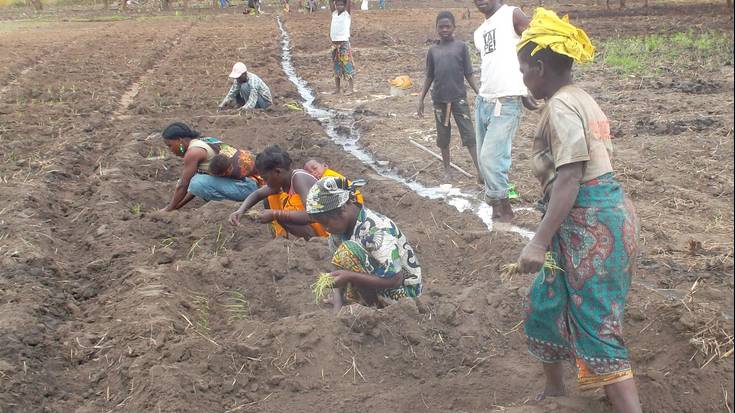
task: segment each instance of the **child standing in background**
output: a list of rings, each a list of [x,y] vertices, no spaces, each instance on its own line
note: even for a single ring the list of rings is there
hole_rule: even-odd
[[[354,90],[353,78],[354,72],[354,68],[350,43],[351,17],[351,0],[330,0],[330,7],[332,14],[330,33],[332,44],[332,58],[335,81],[335,94],[341,93],[342,79],[348,82],[346,93],[351,94]]]
[[[437,145],[441,150],[446,178],[450,178],[450,152],[449,148],[451,133],[450,115],[452,115],[459,130],[462,143],[469,151],[476,169],[478,169],[478,182],[483,183],[478,167],[475,135],[469,108],[464,80],[466,79],[472,89],[478,94],[478,88],[473,77],[473,71],[468,48],[465,42],[454,40],[455,18],[451,12],[444,11],[438,14],[436,21],[436,27],[440,40],[429,48],[426,60],[426,78],[418,100],[417,116],[423,117],[425,97],[433,83],[432,94],[437,133]]]

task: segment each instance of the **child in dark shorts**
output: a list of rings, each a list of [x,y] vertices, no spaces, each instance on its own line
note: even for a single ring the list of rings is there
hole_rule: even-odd
[[[459,130],[462,143],[468,149],[477,170],[477,158],[475,134],[466,94],[465,79],[473,90],[478,94],[478,88],[473,77],[473,72],[468,49],[466,43],[454,39],[455,19],[451,12],[445,11],[438,14],[436,21],[436,27],[440,40],[431,46],[427,54],[426,63],[426,78],[419,99],[417,113],[419,117],[423,117],[425,97],[433,83],[432,94],[437,133],[437,146],[440,147],[446,176],[450,176],[450,155],[449,146],[451,134],[451,113]],[[482,183],[481,175],[478,170],[478,182]]]

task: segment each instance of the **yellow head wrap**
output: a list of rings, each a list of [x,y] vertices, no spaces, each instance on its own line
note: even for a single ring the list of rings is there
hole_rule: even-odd
[[[578,62],[588,62],[593,60],[595,49],[590,40],[584,31],[570,24],[566,15],[561,20],[555,12],[539,7],[535,11],[529,26],[523,33],[520,41],[517,46],[518,51],[532,41],[538,46],[531,51],[532,56],[540,50],[548,47],[555,52],[569,57]]]

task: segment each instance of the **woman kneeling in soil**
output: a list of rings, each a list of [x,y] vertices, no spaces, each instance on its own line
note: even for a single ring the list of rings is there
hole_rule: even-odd
[[[162,137],[173,154],[184,159],[184,166],[174,194],[169,204],[163,211],[174,211],[184,206],[194,198],[198,197],[206,201],[219,200],[242,201],[258,188],[257,177],[254,165],[253,156],[249,151],[237,149],[211,137],[201,137],[200,133],[192,129],[184,123],[177,122],[171,124],[163,130]],[[229,168],[225,166],[224,171],[212,174],[210,163],[221,164],[223,160],[237,166]]]
[[[422,293],[422,284],[421,268],[413,249],[404,235],[392,220],[357,203],[355,193],[357,187],[362,186],[365,181],[356,181],[350,184],[345,178],[328,177],[320,179],[310,190],[307,199],[306,207],[308,214],[330,232],[329,244],[334,252],[332,261],[340,270],[333,272],[335,292],[333,302],[336,311],[346,302],[356,302],[364,305],[383,307],[393,303],[399,299],[407,297],[415,298]]]
[[[572,82],[573,61],[591,61],[595,50],[585,33],[550,11],[538,7],[518,46],[518,55],[524,82],[534,97],[547,100],[534,140],[533,171],[542,184],[548,209],[534,237],[523,250],[519,258],[520,271],[538,272],[530,291],[525,324],[530,353],[542,361],[546,378],[546,387],[540,398],[565,394],[561,361],[576,361],[580,389],[603,387],[616,412],[640,412],[641,408],[627,350],[623,341],[622,331],[624,307],[636,260],[638,225],[635,210],[613,174],[610,157],[612,150],[609,121],[592,97]],[[545,265],[547,250],[560,269]]]
[[[268,209],[259,214],[255,218],[262,223],[271,223],[276,237],[292,235],[308,239],[316,236],[327,237],[327,233],[322,226],[312,220],[306,212],[302,200],[306,199],[309,190],[317,181],[312,175],[302,169],[291,169],[292,161],[289,155],[276,144],[267,148],[256,157],[255,164],[266,184],[246,198],[240,208],[230,215],[229,222],[234,225],[239,225],[241,216],[248,211],[259,202],[267,199]]]

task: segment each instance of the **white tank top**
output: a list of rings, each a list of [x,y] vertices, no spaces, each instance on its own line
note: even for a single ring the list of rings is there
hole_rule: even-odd
[[[349,12],[344,11],[340,14],[335,10],[332,14],[331,26],[330,28],[331,40],[336,42],[339,41],[349,41],[350,37],[351,23],[351,17]]]
[[[474,42],[482,58],[480,96],[488,100],[509,96],[526,96],[528,92],[520,72],[516,49],[520,37],[515,31],[513,20],[514,7],[503,5],[474,32]]]

